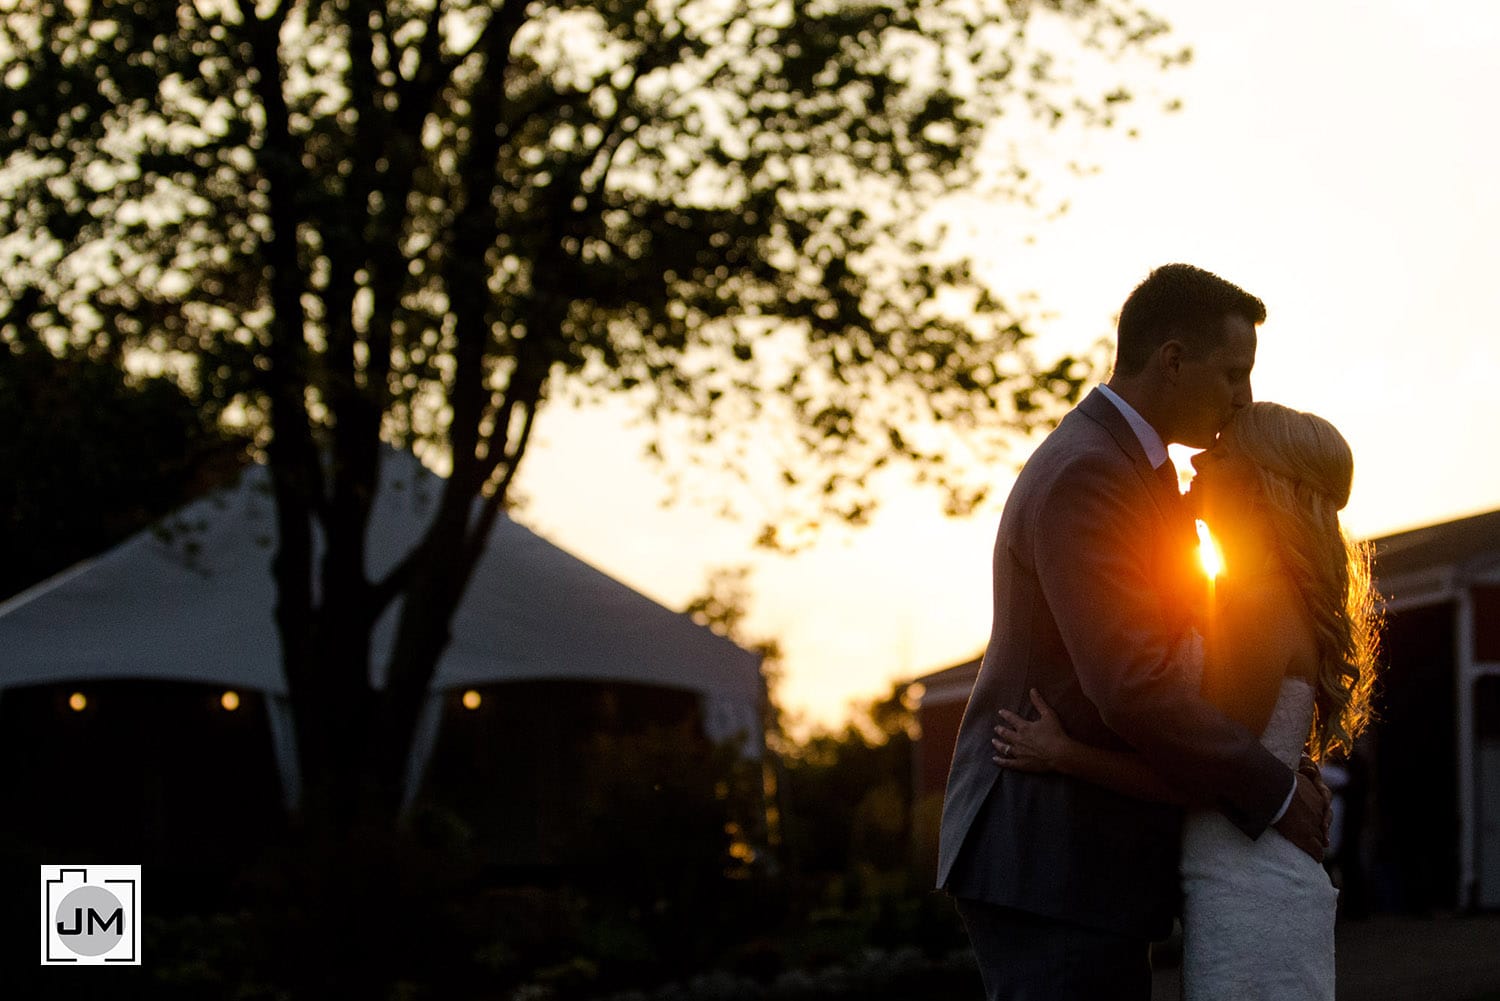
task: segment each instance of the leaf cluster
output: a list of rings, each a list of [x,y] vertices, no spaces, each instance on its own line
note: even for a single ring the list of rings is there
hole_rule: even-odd
[[[0,119],[0,299],[10,307],[0,337],[74,351],[169,358],[185,389],[207,412],[270,440],[305,439],[290,455],[381,438],[418,447],[491,493],[504,493],[524,450],[532,416],[550,395],[630,394],[666,441],[688,440],[690,454],[749,476],[771,469],[793,508],[859,520],[871,505],[870,476],[893,460],[908,463],[947,489],[955,510],[973,505],[973,487],[950,469],[956,440],[1041,425],[1076,394],[1088,371],[1076,358],[1040,366],[1029,352],[1028,316],[997,298],[924,222],[935,205],[989,177],[1020,201],[1036,194],[1019,153],[980,166],[976,154],[995,132],[1044,137],[1064,123],[1112,127],[1131,97],[1115,78],[1093,85],[1072,74],[1076,54],[1094,57],[1089,80],[1121,58],[1171,65],[1185,57],[1164,45],[1165,25],[1126,2],[1066,0],[610,0],[488,3],[475,0],[80,0],[12,5],[0,14],[0,48],[7,65]],[[777,427],[774,444],[747,428]]]

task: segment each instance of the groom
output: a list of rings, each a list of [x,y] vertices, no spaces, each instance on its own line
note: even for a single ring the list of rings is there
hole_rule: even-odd
[[[1195,571],[1195,528],[1177,486],[1166,443],[1207,448],[1237,408],[1250,402],[1257,326],[1266,317],[1263,302],[1219,277],[1186,264],[1161,266],[1134,290],[1121,309],[1114,373],[1058,425],[1023,467],[1004,508],[994,554],[993,631],[959,731],[942,816],[938,884],[954,896],[978,959],[988,999],[1150,999],[1149,942],[1167,935],[1176,909],[1180,810],[1140,801],[1054,773],[1030,773],[994,767],[990,739],[1001,708],[1034,718],[1027,694],[1034,687],[1054,709],[1068,733],[1092,745],[1136,750],[1192,800],[1216,806],[1251,839],[1272,826],[1316,858],[1321,858],[1323,798],[1312,782],[1281,764],[1252,734],[1200,699],[1190,658],[1202,655],[1186,640],[1203,577]]]

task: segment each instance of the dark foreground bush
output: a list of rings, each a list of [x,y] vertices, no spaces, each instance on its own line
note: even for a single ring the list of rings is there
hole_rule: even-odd
[[[836,964],[815,970],[788,970],[767,983],[719,970],[650,991],[631,991],[611,995],[600,1001],[905,1001],[918,997],[959,997],[979,995],[983,990],[970,951],[963,949],[935,959],[927,957],[914,947],[889,951],[870,949],[847,964]],[[540,989],[529,988],[517,993],[515,1001],[550,1001],[552,996]]]

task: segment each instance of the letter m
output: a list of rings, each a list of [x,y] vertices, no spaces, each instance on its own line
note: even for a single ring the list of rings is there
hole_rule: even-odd
[[[122,908],[116,908],[107,920],[103,918],[91,907],[88,912],[88,932],[91,936],[95,931],[95,926],[97,921],[99,931],[104,931],[109,929],[111,925],[116,925],[116,934],[124,935],[123,918],[123,912]]]

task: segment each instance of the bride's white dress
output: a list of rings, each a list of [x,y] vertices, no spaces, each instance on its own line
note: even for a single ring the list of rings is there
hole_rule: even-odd
[[[1321,865],[1271,829],[1252,841],[1215,810],[1193,810],[1186,815],[1181,856],[1183,900],[1183,995],[1186,1001],[1331,1001],[1334,997],[1334,921],[1337,892]],[[1315,689],[1303,679],[1286,678],[1261,742],[1289,767],[1296,768],[1311,725]]]

